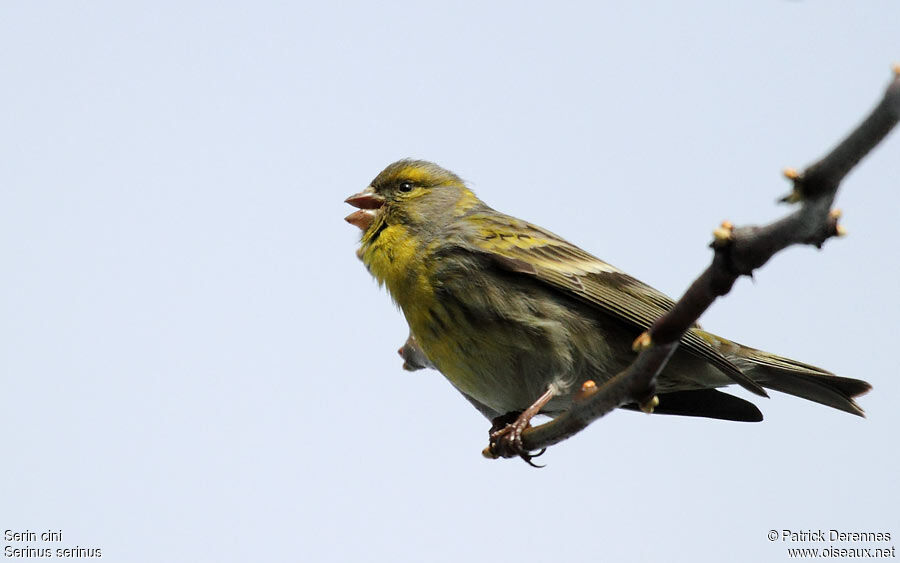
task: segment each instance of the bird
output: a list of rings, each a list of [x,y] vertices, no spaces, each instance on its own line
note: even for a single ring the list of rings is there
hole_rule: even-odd
[[[358,209],[344,219],[362,231],[357,256],[401,310],[410,328],[407,369],[434,367],[491,422],[491,439],[504,441],[528,463],[534,455],[521,449],[521,434],[536,413],[553,417],[569,408],[584,381],[606,382],[633,361],[632,341],[675,304],[669,297],[548,230],[488,207],[455,173],[425,160],[403,159],[386,166],[367,187],[344,201]],[[710,333],[695,325],[684,334],[673,358],[658,376],[656,413],[750,422],[762,421],[763,415],[754,403],[720,390],[735,383],[759,396],[768,397],[766,389],[783,392],[862,417],[864,413],[854,398],[872,389],[866,381],[839,376],[818,367],[745,346]]]

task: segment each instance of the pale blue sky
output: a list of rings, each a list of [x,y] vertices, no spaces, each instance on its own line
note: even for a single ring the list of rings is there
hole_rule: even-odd
[[[850,237],[828,243],[822,253],[806,248],[788,250],[703,317],[705,327],[736,340],[872,382],[874,391],[861,399],[867,420],[782,395],[758,401],[766,421],[743,424],[617,412],[545,455],[546,469],[481,458],[489,425],[436,371],[404,373],[395,351],[407,336],[403,318],[354,256],[358,232],[341,219],[352,210],[342,202],[393,160],[408,156],[433,160],[461,174],[492,207],[534,221],[670,294],[679,294],[708,262],[710,233],[719,221],[764,222],[788,211],[773,202],[790,188],[778,174],[783,166],[802,167],[838,141],[878,99],[900,54],[900,2],[888,1],[572,3],[397,3],[5,2],[0,7],[0,249],[1,529],[64,530],[63,547],[100,547],[108,561],[783,561],[790,545],[765,539],[770,528],[885,531],[900,539],[896,335],[898,331],[900,136],[895,134],[849,177],[838,199]]]

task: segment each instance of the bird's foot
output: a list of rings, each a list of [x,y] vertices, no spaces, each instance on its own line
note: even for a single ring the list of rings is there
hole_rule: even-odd
[[[483,455],[489,459],[519,457],[533,467],[544,467],[531,462],[533,458],[538,457],[545,452],[546,447],[535,454],[524,448],[522,441],[522,433],[531,426],[530,421],[554,395],[553,389],[547,391],[527,409],[521,413],[513,412],[494,418],[490,432],[489,446],[482,451]]]
[[[518,456],[533,467],[539,468],[544,466],[533,463],[531,460],[543,454],[546,450],[546,447],[535,454],[523,448],[521,436],[523,431],[530,427],[530,420],[519,417],[515,422],[507,424],[502,428],[491,432],[490,437],[490,444],[483,452],[486,457],[492,458],[496,458],[500,457],[509,458]]]

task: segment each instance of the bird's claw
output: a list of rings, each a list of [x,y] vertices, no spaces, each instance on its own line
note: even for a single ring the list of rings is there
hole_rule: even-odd
[[[507,424],[498,430],[492,429],[490,436],[490,444],[483,452],[486,457],[493,458],[501,457],[505,458],[509,458],[518,456],[531,466],[537,468],[541,468],[545,466],[533,463],[531,460],[545,453],[546,448],[542,449],[537,453],[533,453],[527,450],[523,446],[521,436],[524,430],[531,426],[528,421],[515,420],[517,421]]]

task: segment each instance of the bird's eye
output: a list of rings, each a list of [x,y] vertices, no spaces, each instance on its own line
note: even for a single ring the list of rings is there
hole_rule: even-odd
[[[413,184],[410,182],[403,182],[399,184],[399,191],[404,192],[410,192],[413,188]]]

